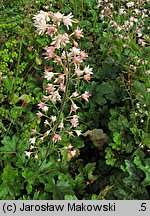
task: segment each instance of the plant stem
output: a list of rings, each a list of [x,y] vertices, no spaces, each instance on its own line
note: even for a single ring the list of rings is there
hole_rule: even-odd
[[[150,116],[150,112],[149,111],[147,120],[146,124],[146,128],[145,132],[148,133],[149,125]]]
[[[67,53],[66,49],[65,48],[65,52],[67,64],[67,70],[65,71],[66,73],[66,86],[64,95],[62,101],[59,113],[57,119],[56,124],[55,124],[52,132],[50,137],[50,141],[46,150],[46,151],[45,155],[40,164],[35,171],[32,176],[31,176],[24,181],[24,183],[28,180],[36,176],[36,175],[39,171],[42,165],[48,156],[49,156],[50,152],[50,148],[53,143],[53,137],[55,134],[57,130],[61,120],[61,113],[62,115],[64,108],[66,100],[67,102],[67,97],[69,85],[70,79],[70,69]]]

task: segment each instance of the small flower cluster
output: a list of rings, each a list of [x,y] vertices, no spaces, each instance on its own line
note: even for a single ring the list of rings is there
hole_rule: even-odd
[[[143,33],[146,20],[149,16],[149,10],[147,9],[143,9],[143,5],[148,3],[148,0],[138,0],[134,2],[135,1],[126,1],[118,6],[119,5],[116,6],[115,2],[111,3],[108,0],[106,1],[99,0],[98,3],[97,8],[100,8],[101,10],[100,16],[104,23],[108,24],[109,23],[114,32],[114,35],[119,38],[121,38],[125,41],[130,41],[131,39],[130,34],[132,31],[132,37],[135,36],[139,45],[144,46],[148,44],[149,38],[148,36]]]
[[[61,151],[61,155],[64,156],[62,155],[67,154],[67,160],[69,161],[73,158],[78,156],[80,154],[79,149],[75,148],[73,145],[69,144],[69,145],[62,148]]]
[[[51,39],[50,45],[45,48],[45,58],[51,66],[45,69],[44,76],[46,83],[44,87],[45,92],[43,95],[42,101],[37,105],[39,110],[37,113],[38,118],[44,120],[44,125],[46,132],[43,134],[38,133],[34,128],[32,131],[34,136],[30,139],[30,143],[33,147],[35,144],[37,139],[43,141],[45,137],[50,137],[52,143],[56,143],[61,140],[62,140],[61,133],[63,130],[70,135],[74,135],[80,136],[83,132],[77,128],[79,125],[79,115],[77,115],[77,111],[81,108],[77,104],[80,99],[85,100],[83,101],[88,102],[91,95],[88,91],[82,92],[84,93],[79,93],[78,88],[80,80],[84,80],[90,82],[93,73],[90,67],[84,63],[88,55],[85,51],[80,49],[76,40],[83,38],[83,30],[78,27],[72,32],[70,34],[68,33],[73,23],[77,23],[77,20],[73,19],[73,14],[65,15],[59,12],[49,12],[41,11],[33,17],[39,35],[47,34]],[[67,103],[67,115],[64,117],[64,110]],[[26,154],[28,158],[33,152],[28,152]],[[69,154],[72,155],[72,154],[76,155],[73,149]],[[71,110],[68,110],[69,105]],[[63,28],[60,27],[63,25]],[[52,67],[53,63],[54,67]]]
[[[139,102],[137,103],[136,104],[136,112],[134,113],[136,118],[139,119],[140,123],[144,123],[145,119],[147,119],[148,113],[146,104],[142,104]]]

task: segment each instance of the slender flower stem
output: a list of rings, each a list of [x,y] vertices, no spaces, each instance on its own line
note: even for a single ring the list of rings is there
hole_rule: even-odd
[[[149,125],[150,117],[150,113],[149,111],[147,120],[146,124],[146,128],[145,132],[148,133]]]
[[[68,91],[70,79],[70,67],[69,63],[66,48],[65,51],[66,59],[67,63],[66,78],[66,86],[64,94],[61,105],[59,113],[57,119],[56,124],[55,124],[52,132],[50,137],[50,141],[46,150],[45,156],[43,158],[40,164],[35,171],[32,176],[31,176],[24,181],[24,183],[28,181],[30,179],[35,177],[38,172],[39,172],[41,167],[48,156],[49,156],[50,152],[50,148],[53,143],[53,138],[56,132],[61,121],[61,116],[63,112],[67,98]]]

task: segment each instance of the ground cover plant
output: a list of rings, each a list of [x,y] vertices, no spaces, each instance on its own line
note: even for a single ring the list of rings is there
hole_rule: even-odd
[[[145,0],[128,1],[120,0],[113,1],[91,0],[63,0],[55,1],[51,0],[13,1],[6,0],[0,3],[1,10],[0,59],[0,142],[0,199],[18,199],[22,200],[31,199],[73,200],[134,199],[150,199],[150,105],[149,30],[149,1]]]

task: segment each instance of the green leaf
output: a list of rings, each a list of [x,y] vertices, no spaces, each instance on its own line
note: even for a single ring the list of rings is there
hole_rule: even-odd
[[[28,168],[24,168],[24,172],[23,170],[22,175],[25,179],[27,179],[32,176],[34,172],[32,171]],[[33,181],[33,179],[30,179],[30,181]]]
[[[0,142],[4,145],[1,147],[0,146],[0,150],[4,152],[13,152],[20,151],[22,152],[28,149],[29,145],[29,142],[27,142],[29,141],[25,142],[21,139],[20,138],[19,134],[17,133],[13,135],[12,138],[8,136],[4,136],[2,141]]]
[[[146,147],[150,149],[150,134],[143,133],[145,134],[142,136],[142,143],[146,146],[148,146]]]
[[[144,186],[149,186],[150,184],[150,158],[147,158],[143,160],[143,165],[141,160],[138,156],[134,158],[134,162],[140,170],[141,170],[145,173],[146,177],[142,182],[141,184]]]
[[[14,134],[13,139],[12,139],[8,136],[4,136],[3,140],[1,141],[4,146],[1,147],[0,150],[4,152],[15,152],[16,150],[17,138]]]
[[[77,193],[82,194],[86,193],[85,192],[86,185],[85,180],[83,176],[83,174],[78,174],[75,178],[73,182],[73,188],[76,193],[77,195]]]
[[[108,136],[104,133],[102,129],[94,129],[90,131],[91,130],[89,130],[84,133],[83,132],[83,136],[88,137],[98,149],[102,149],[101,148],[104,144],[105,143],[107,142]]]
[[[37,190],[34,194],[33,200],[51,200],[52,198],[49,193],[47,193],[42,190],[38,191]]]
[[[22,182],[21,184],[20,179],[18,175],[18,170],[13,168],[12,166],[8,164],[9,165],[6,165],[2,174],[2,181],[3,181],[2,185],[5,184],[7,186],[9,195],[13,198],[14,196],[18,196],[20,193],[20,191],[23,187]]]
[[[117,109],[110,109],[110,113],[113,118],[114,116],[114,118],[118,116],[119,112]]]
[[[19,100],[19,98],[18,94],[14,94],[13,98],[13,102],[16,104]]]
[[[24,94],[18,99],[20,99],[26,103],[29,103],[31,100],[30,96],[26,94]]]
[[[42,62],[41,61],[37,56],[35,60],[37,64],[37,65],[41,65]]]
[[[64,200],[78,200],[76,196],[74,195],[65,195]]]
[[[132,185],[132,188],[137,188],[137,185],[138,187],[141,183],[143,176],[143,174],[136,166],[131,160],[125,160],[126,168],[125,168],[128,173],[129,173],[129,177],[124,178],[123,182],[124,181],[127,185]]]
[[[11,92],[13,87],[13,80],[10,78],[3,78],[2,80],[5,84],[6,89]]]
[[[54,200],[59,199],[64,199],[64,196],[67,195],[74,195],[74,192],[72,187],[69,183],[69,182],[65,180],[60,180],[62,181],[58,181],[57,185],[56,183],[55,191],[53,191],[53,196]]]
[[[122,140],[121,137],[121,133],[115,132],[113,133],[113,137],[114,135],[113,139],[116,144],[117,145],[121,145]]]
[[[11,117],[15,119],[21,116],[22,114],[22,107],[17,107],[17,106],[11,109]]]
[[[74,144],[72,145],[78,148],[80,148],[84,147],[84,142],[80,139],[82,138],[75,136],[77,137],[72,137],[71,139],[71,143]]]
[[[106,150],[106,157],[105,155],[106,160],[106,164],[108,165],[115,166],[116,162],[116,158],[115,158],[113,153],[110,147],[106,148],[105,152]],[[110,144],[111,144],[111,143],[110,142]]]
[[[85,167],[80,166],[82,167],[79,168],[80,175],[84,175],[88,180],[96,180],[97,178],[97,176],[93,174],[93,173],[95,169],[96,163],[88,163],[88,165],[87,163]]]
[[[0,186],[0,200],[4,200],[8,193],[9,193],[9,189],[5,183],[2,183]]]
[[[50,193],[51,191],[53,194],[53,199],[56,200],[63,200],[66,194],[67,195],[74,195],[74,192],[72,187],[69,183],[69,181],[61,179],[56,183],[55,182],[53,178],[50,178],[47,184],[45,184],[45,190]]]
[[[139,92],[143,97],[143,103],[145,103],[148,107],[150,102],[150,95],[147,91],[147,89],[145,83],[140,82],[137,80],[135,81],[134,82],[134,86],[136,90],[135,94],[137,94],[137,99],[139,96]]]
[[[29,182],[28,181],[26,188],[26,189],[29,195],[32,191],[32,184]]]

